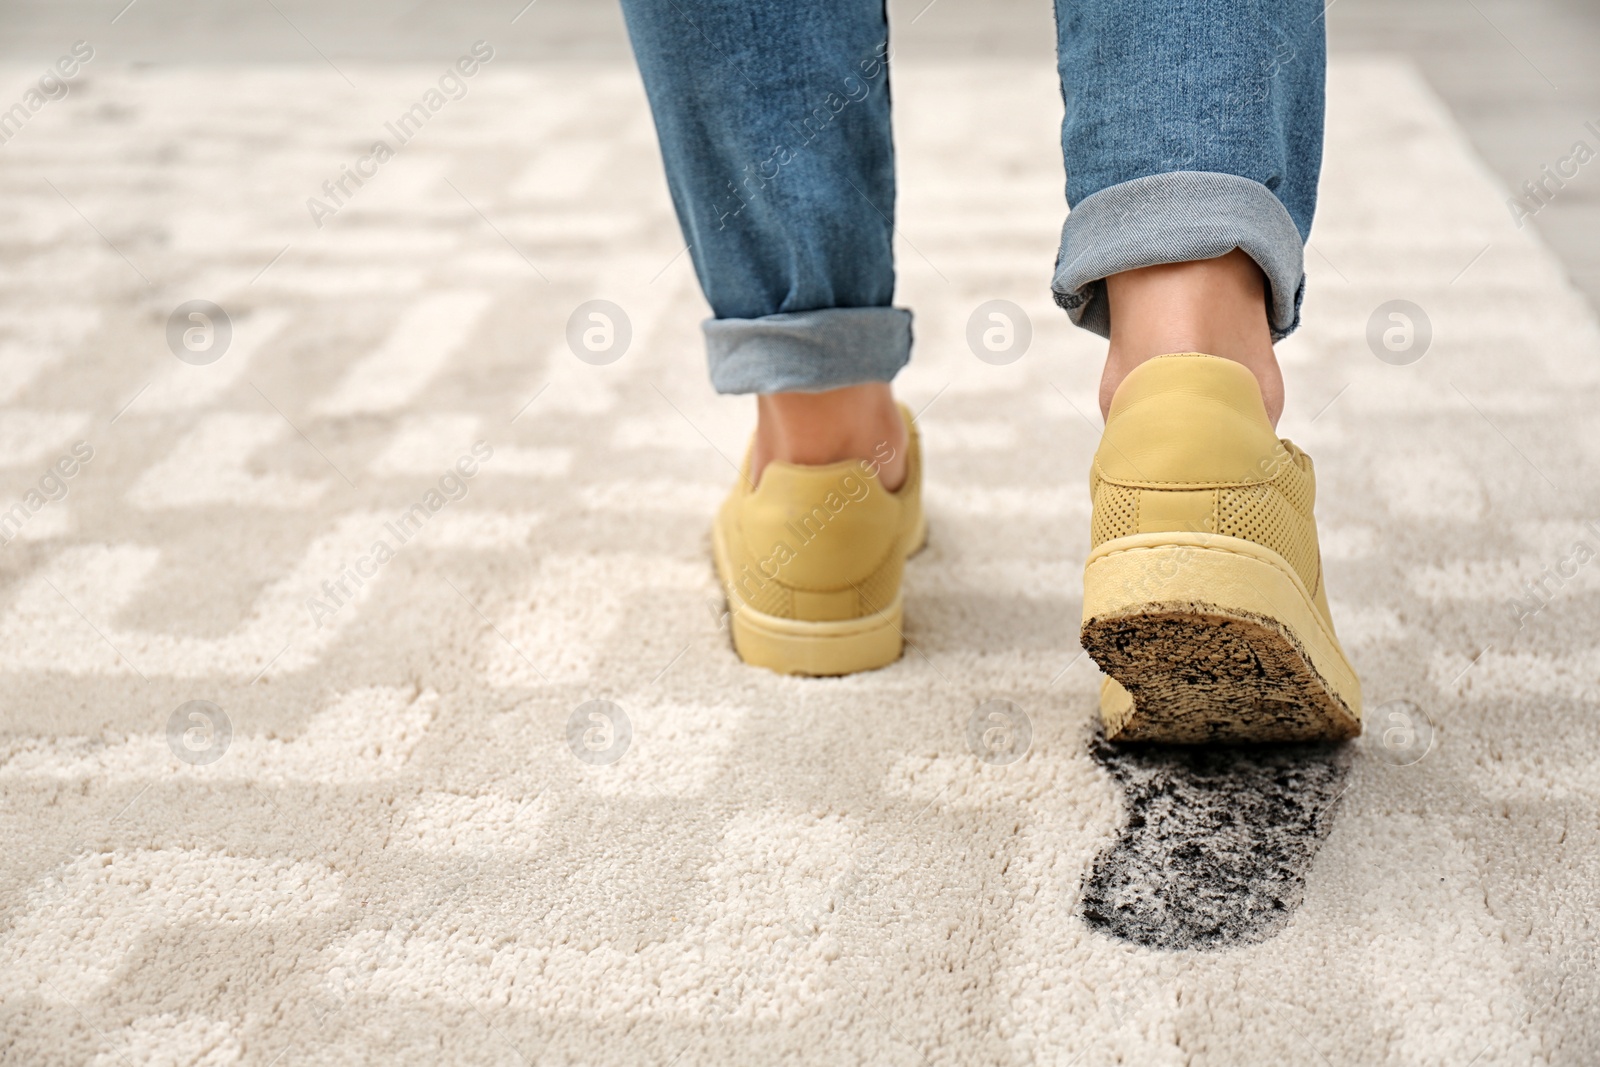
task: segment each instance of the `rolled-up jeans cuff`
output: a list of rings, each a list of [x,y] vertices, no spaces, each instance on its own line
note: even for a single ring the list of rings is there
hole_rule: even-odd
[[[1067,310],[1074,323],[1109,338],[1110,313],[1103,280],[1110,275],[1147,266],[1217,258],[1239,247],[1260,266],[1268,282],[1267,312],[1274,341],[1282,339],[1297,327],[1304,288],[1303,241],[1287,209],[1264,184],[1226,173],[1185,171],[1152,175],[1114,185],[1088,196],[1070,210],[1064,225],[1052,288],[1057,303]]]
[[[870,382],[889,382],[910,358],[912,314],[907,310],[890,307],[820,309],[745,319],[708,319],[704,323],[712,385],[718,393],[815,392]]]

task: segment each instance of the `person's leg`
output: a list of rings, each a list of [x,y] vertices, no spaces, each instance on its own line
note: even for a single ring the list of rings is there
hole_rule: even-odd
[[[1296,327],[1303,286],[1303,244],[1311,225],[1321,160],[1325,47],[1321,0],[1269,4],[1254,0],[1056,0],[1064,109],[1062,142],[1071,212],[1064,227],[1053,290],[1075,321],[1111,340],[1101,393],[1103,411],[1126,374],[1149,357],[1193,349],[1238,360],[1255,372],[1274,422],[1282,408],[1282,383],[1270,345]]]
[[[878,461],[879,478],[889,491],[897,490],[905,479],[907,430],[887,383],[869,383],[820,393],[794,392],[762,395],[758,399],[758,426],[752,449],[751,478],[756,480],[770,461],[777,460],[800,465],[820,466],[851,459],[873,459]]]
[[[1062,138],[1070,206],[1052,289],[1074,320],[1111,340],[1100,393],[1107,427],[1091,469],[1091,550],[1085,566],[1082,643],[1106,674],[1100,708],[1108,738],[1170,742],[1336,739],[1360,732],[1360,684],[1333,631],[1312,513],[1316,482],[1309,457],[1274,432],[1283,389],[1271,344],[1295,328],[1303,282],[1303,244],[1310,227],[1320,166],[1324,51],[1320,0],[1057,0],[1065,120]]]
[[[895,280],[892,250],[895,187],[889,104],[886,17],[882,0],[832,0],[803,4],[756,0],[685,4],[669,0],[623,0],[625,18],[655,119],[672,198],[705,296],[714,311],[705,328],[712,381],[718,392],[761,394],[750,476],[756,480],[771,459],[807,464],[871,457],[885,441],[896,453],[881,472],[891,489],[904,477],[905,430],[887,384],[910,356],[910,314],[891,305]]]
[[[1265,304],[1265,277],[1250,256],[1237,249],[1219,258],[1145,267],[1117,273],[1104,280],[1108,305],[1113,310],[1109,351],[1102,375],[1099,398],[1103,415],[1108,413],[1117,388],[1136,366],[1165,353],[1193,351],[1225,356],[1244,364],[1256,377],[1270,421],[1275,426],[1283,408],[1283,379],[1275,357]]]
[[[674,205],[713,316],[705,325],[712,382],[720,393],[758,393],[758,425],[746,466],[712,525],[712,555],[729,603],[728,625],[735,650],[747,662],[787,673],[842,674],[885,666],[902,654],[902,566],[924,539],[917,439],[888,384],[910,355],[911,315],[892,306],[894,177],[889,105],[887,27],[883,0],[708,0],[623,0],[624,12],[657,127]]]

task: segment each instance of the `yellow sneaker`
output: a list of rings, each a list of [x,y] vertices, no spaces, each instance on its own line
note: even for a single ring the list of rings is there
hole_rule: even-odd
[[[1085,570],[1082,645],[1109,676],[1102,688],[1101,710],[1108,739],[1173,742],[1343,739],[1360,733],[1360,684],[1337,639],[1327,605],[1313,511],[1314,475],[1310,457],[1272,430],[1253,373],[1233,360],[1188,352],[1159,357],[1137,367],[1117,389],[1091,472],[1092,544]]]
[[[904,561],[925,542],[926,525],[922,507],[920,450],[910,411],[900,406],[908,436],[907,475],[894,493],[882,488],[874,463],[852,460],[818,467],[769,462],[756,489],[750,489],[748,452],[740,477],[713,524],[713,558],[728,600],[729,626],[736,651],[745,662],[788,674],[839,675],[883,667],[900,657],[903,643],[901,582]]]

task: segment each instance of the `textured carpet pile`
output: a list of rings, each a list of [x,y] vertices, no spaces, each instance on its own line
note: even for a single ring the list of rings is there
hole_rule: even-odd
[[[1368,734],[1346,747],[1196,752],[1118,749],[1097,738],[1095,668],[1075,647],[1100,341],[1069,327],[1047,291],[1062,203],[1052,71],[978,64],[897,69],[900,302],[917,312],[917,356],[900,381],[926,439],[931,543],[907,570],[907,655],[890,669],[841,680],[788,680],[739,665],[707,558],[707,522],[752,423],[751,404],[710,394],[697,337],[703,305],[670,210],[639,85],[631,69],[489,67],[380,164],[361,161],[439,74],[430,68],[310,68],[86,70],[66,99],[47,103],[0,153],[0,521],[0,1062],[20,1064],[1440,1064],[1582,1064],[1600,1047],[1600,720],[1600,534],[1600,337],[1594,318],[1410,68],[1376,58],[1336,63],[1304,330],[1282,346],[1290,399],[1281,430],[1316,457],[1330,599],[1367,694]],[[976,358],[968,320],[991,299],[1021,307],[1031,339],[1013,363]]]

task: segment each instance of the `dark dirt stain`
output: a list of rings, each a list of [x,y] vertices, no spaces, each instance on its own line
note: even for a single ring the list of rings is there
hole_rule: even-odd
[[[1349,747],[1338,744],[1215,746],[1114,745],[1096,737],[1089,752],[1121,786],[1129,816],[1114,843],[1097,855],[1083,889],[1080,912],[1091,928],[1132,943],[1159,949],[1211,950],[1264,941],[1281,930],[1302,900],[1306,873],[1332,825],[1331,816],[1345,787],[1351,760]]]

